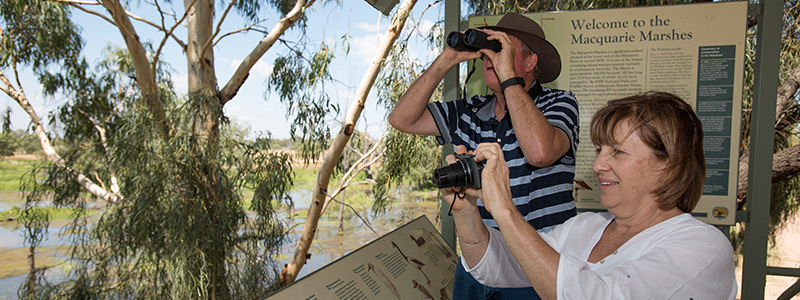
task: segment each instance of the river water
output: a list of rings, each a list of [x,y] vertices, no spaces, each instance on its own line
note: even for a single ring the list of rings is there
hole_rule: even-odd
[[[392,205],[383,213],[375,216],[367,205],[355,206],[361,218],[346,206],[344,216],[344,233],[340,234],[337,229],[338,204],[333,202],[320,220],[318,229],[310,251],[311,257],[299,274],[298,279],[353,251],[386,233],[420,216],[425,215],[438,226],[439,201],[435,193],[426,193],[422,196],[412,196],[408,189],[394,191]],[[0,222],[0,299],[17,299],[16,290],[25,279],[27,250],[24,238],[24,228],[14,221],[10,222]],[[58,234],[67,221],[52,221],[48,234],[48,238],[42,243],[36,263],[43,262],[57,267],[49,269],[46,275],[50,281],[57,281],[65,276],[68,269],[66,258],[69,239]],[[295,244],[302,230],[303,219],[294,219],[293,232],[283,247],[278,262],[282,265],[288,261],[294,251]],[[294,200],[295,208],[298,212],[307,210],[311,195],[309,190],[295,190],[290,195]],[[8,202],[0,198],[1,211],[10,208]],[[293,222],[287,218],[286,223]],[[369,226],[361,219],[365,219]]]

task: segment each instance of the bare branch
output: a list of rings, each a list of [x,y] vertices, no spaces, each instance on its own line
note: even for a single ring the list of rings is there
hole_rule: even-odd
[[[19,93],[23,96],[25,95],[24,88],[22,84],[21,85],[20,77],[18,72],[17,63],[16,57],[12,57],[11,62],[12,67],[14,74],[17,86],[19,89]]]
[[[440,3],[443,0],[436,0],[425,7],[420,14],[419,18],[418,18],[416,24],[415,22],[414,27],[416,30],[417,34],[421,37],[425,37],[419,29],[419,24],[428,9]]]
[[[226,18],[229,12],[237,1],[236,0],[232,0],[227,7],[224,12],[218,23],[214,32],[208,39],[204,44],[202,49],[201,52],[200,57],[204,57],[207,50],[213,42],[213,39],[219,34],[221,26]]]
[[[74,7],[89,14],[91,14],[99,17],[110,23],[115,26],[117,26],[115,22],[111,19],[104,15],[98,12],[87,9],[81,6],[76,4],[70,3],[70,6]]]
[[[371,224],[360,215],[355,208],[350,205],[345,203],[342,201],[335,199],[332,200],[336,202],[351,209],[354,214],[377,236],[379,236],[379,234],[372,228]]]
[[[4,73],[0,70],[0,81],[2,81],[4,85],[0,85],[0,91],[2,91],[12,98],[12,99],[16,99],[24,96],[19,94],[11,83],[7,78]]]
[[[355,178],[355,174],[378,161],[382,155],[382,153],[372,157],[372,154],[376,152],[381,145],[380,142],[384,139],[387,134],[389,124],[385,125],[381,136],[377,142],[363,155],[354,163],[342,177],[342,179],[336,190],[332,193],[327,195],[329,197],[323,205],[322,212],[324,212],[331,201],[349,186],[350,182]],[[366,159],[371,157],[371,160],[367,163],[363,163]]]
[[[238,33],[252,30],[258,32],[262,33],[266,35],[269,32],[255,28],[253,27],[264,21],[260,21],[245,27],[235,30],[222,35],[213,44],[213,46],[215,46],[224,38],[231,35]]]
[[[182,16],[180,20],[176,20],[175,24],[166,32],[164,37],[161,41],[156,51],[152,64],[152,69],[155,74],[156,71],[156,65],[159,59],[160,54],[162,49],[166,42],[169,36],[173,36],[173,32],[182,22],[187,17],[191,7],[195,5],[197,0],[193,0],[189,7],[186,11]],[[185,45],[178,41],[180,46],[185,50]],[[162,24],[163,22],[163,16],[162,18]],[[160,7],[159,10],[161,12]]]

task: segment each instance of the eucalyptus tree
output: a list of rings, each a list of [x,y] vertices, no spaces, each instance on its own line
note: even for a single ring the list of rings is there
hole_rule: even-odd
[[[40,165],[45,172],[31,172],[24,190],[27,201],[22,218],[29,229],[26,240],[30,248],[28,281],[20,288],[20,298],[262,298],[274,288],[277,276],[274,257],[286,231],[275,215],[291,184],[291,166],[289,157],[269,152],[269,138],[249,142],[233,139],[222,107],[233,100],[256,62],[280,40],[297,59],[297,76],[327,78],[327,61],[309,61],[302,57],[325,57],[325,49],[309,56],[302,40],[294,42],[279,39],[291,27],[304,31],[305,11],[315,0],[281,1],[233,0],[229,1],[185,0],[181,6],[169,1],[146,2],[144,10],[158,19],[150,21],[131,13],[131,3],[114,0],[86,1],[54,0],[10,0],[0,3],[1,22],[0,89],[19,104],[29,116],[50,163]],[[49,218],[37,203],[49,198],[58,206],[85,207],[88,196],[105,200],[109,208],[91,225],[86,211],[78,208],[72,224],[65,229],[74,240],[70,255],[72,267],[66,281],[49,283],[35,263],[35,247],[42,242]],[[79,56],[83,42],[77,25],[70,19],[73,9],[103,19],[123,37],[125,48],[110,48],[96,75]],[[48,95],[65,95],[68,99],[50,119],[50,125],[61,128],[68,139],[65,151],[56,151],[41,119],[30,104],[18,75],[21,68],[29,68],[39,79]],[[223,85],[218,84],[215,68],[214,48],[223,46],[227,36],[248,30],[265,34],[243,59],[231,78]],[[183,97],[174,93],[168,65],[161,61],[166,43],[174,43],[186,59],[188,94]],[[248,23],[239,30],[222,33],[220,29],[234,11]],[[155,28],[162,35],[153,43],[143,40],[134,24]],[[265,12],[271,8],[283,15],[271,29],[263,27]],[[295,120],[295,126],[314,129],[319,118],[306,114]],[[306,104],[322,108],[310,114],[327,114],[334,106],[320,104],[318,95]],[[253,190],[253,199],[243,199],[242,192],[246,189]],[[325,136],[309,134],[312,140]]]
[[[295,251],[290,260],[281,272],[281,282],[284,286],[294,281],[308,258],[308,252],[318,227],[318,222],[325,209],[335,196],[328,192],[331,176],[342,157],[342,153],[355,131],[356,123],[364,109],[367,96],[378,76],[384,62],[403,29],[411,11],[417,0],[404,0],[394,14],[391,23],[359,85],[351,102],[349,110],[345,116],[337,133],[332,139],[330,144],[325,151],[324,156],[317,179],[312,190],[312,197],[301,235],[295,247]],[[281,96],[286,97],[292,90],[284,85]]]

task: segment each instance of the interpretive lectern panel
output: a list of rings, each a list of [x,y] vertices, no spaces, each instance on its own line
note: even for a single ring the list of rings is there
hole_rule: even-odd
[[[346,299],[350,300],[369,299],[433,299],[438,300],[451,299],[454,276],[457,264],[457,255],[446,243],[427,217],[422,216],[331,263],[273,294],[269,299]]]

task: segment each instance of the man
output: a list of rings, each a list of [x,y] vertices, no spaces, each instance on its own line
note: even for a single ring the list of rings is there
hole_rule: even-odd
[[[561,69],[560,56],[554,46],[547,41],[539,24],[523,15],[510,13],[503,16],[497,25],[479,28],[489,35],[488,39],[499,41],[502,47],[499,52],[487,49],[475,51],[460,51],[447,47],[424,73],[413,83],[399,100],[389,117],[390,124],[398,130],[413,134],[435,135],[440,144],[456,144],[456,154],[471,151],[481,142],[496,142],[501,144],[510,174],[510,187],[517,209],[534,228],[543,232],[577,214],[572,196],[576,150],[578,142],[578,115],[577,102],[572,93],[543,87],[541,83],[551,82],[557,78]],[[493,93],[443,103],[437,102],[428,103],[435,88],[449,70],[464,61],[483,58],[483,74],[486,85]],[[512,298],[539,299],[533,288],[518,288],[500,289],[483,286],[466,273],[459,260],[454,287],[454,299]],[[478,200],[479,213],[488,226],[498,227],[492,217]],[[478,195],[477,191],[470,191],[470,196]]]

